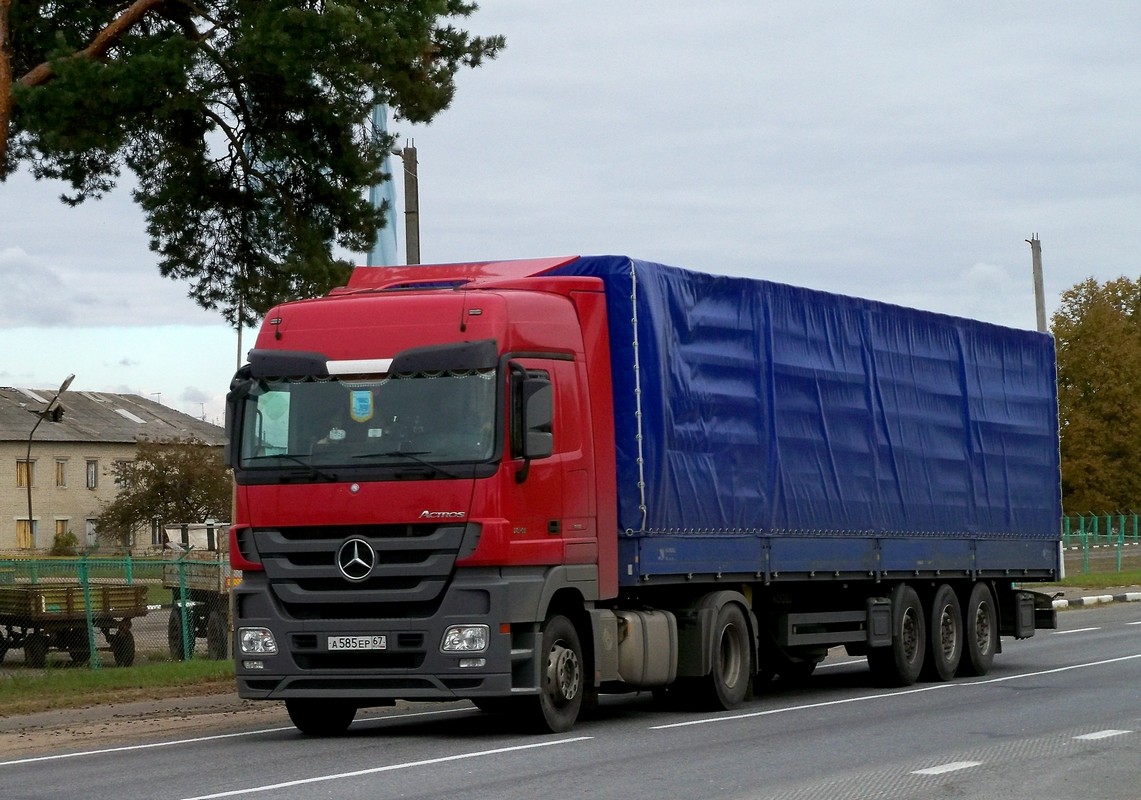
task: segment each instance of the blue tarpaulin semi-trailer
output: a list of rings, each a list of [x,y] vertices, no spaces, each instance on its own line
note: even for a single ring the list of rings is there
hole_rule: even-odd
[[[692,575],[746,576],[767,581],[960,574],[974,577],[1049,578],[1058,576],[1061,508],[1054,342],[1048,335],[760,280],[704,274],[620,256],[575,258],[554,273],[596,276],[604,281],[608,314],[617,444],[620,582],[627,585]]]

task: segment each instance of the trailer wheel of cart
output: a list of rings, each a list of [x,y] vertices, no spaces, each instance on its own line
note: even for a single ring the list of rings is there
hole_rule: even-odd
[[[171,610],[168,620],[168,643],[171,659],[175,661],[184,661],[186,657],[182,627],[182,609],[175,605]],[[189,624],[193,625],[193,615],[188,611],[187,615]],[[194,633],[191,629],[190,642],[194,643]]]
[[[220,603],[215,603],[207,618],[206,625],[207,654],[209,659],[222,660],[227,657],[228,633],[228,616],[226,608]]]
[[[354,705],[322,699],[293,699],[285,701],[286,709],[290,720],[299,731],[310,736],[333,736],[345,733],[353,720],[357,710]]]
[[[86,630],[77,628],[64,631],[59,635],[59,647],[67,651],[73,663],[81,664],[89,662],[91,657],[91,648]]]
[[[24,640],[23,646],[26,666],[33,668],[43,668],[46,664],[46,660],[49,647],[49,643],[45,634],[37,632],[30,635]]]
[[[132,632],[128,630],[122,630],[112,635],[108,639],[116,665],[124,667],[128,667],[133,665],[136,653],[136,643]]]
[[[527,699],[532,711],[532,720],[540,729],[556,733],[568,731],[572,728],[580,712],[585,691],[584,657],[578,631],[566,616],[556,615],[548,619],[543,628],[541,645],[538,656],[540,662],[539,693],[537,697]]]
[[[726,710],[738,707],[743,703],[748,693],[753,664],[748,622],[739,605],[729,602],[718,610],[712,643],[711,658],[712,670],[706,681],[706,697],[711,705]]]
[[[961,660],[963,649],[963,625],[960,604],[955,593],[949,585],[941,584],[933,596],[930,609],[928,647],[922,676],[929,680],[949,681],[953,678]]]
[[[981,676],[988,673],[992,665],[994,656],[997,650],[998,636],[997,617],[992,594],[987,584],[983,582],[977,582],[972,589],[963,612],[966,645],[965,657],[960,660],[958,673],[965,676]]]
[[[901,583],[896,586],[891,593],[892,614],[892,642],[891,646],[871,648],[868,653],[869,666],[879,681],[890,686],[907,686],[916,682],[922,670],[926,648],[926,630],[925,617],[919,597],[911,586]]]

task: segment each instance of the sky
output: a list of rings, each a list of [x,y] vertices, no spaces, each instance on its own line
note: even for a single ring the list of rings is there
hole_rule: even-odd
[[[1047,315],[1057,309],[1062,292],[1085,279],[1141,278],[1141,3],[1123,2],[950,3],[717,0],[709,3],[485,0],[477,13],[459,24],[477,35],[504,33],[508,46],[495,61],[459,74],[455,102],[427,126],[391,121],[390,130],[417,148],[422,263],[585,254],[622,254],[712,273],[756,277],[1030,329],[1036,326],[1029,237],[1041,238]],[[72,389],[136,393],[221,425],[226,391],[238,360],[253,343],[187,297],[188,285],[160,277],[127,181],[106,198],[71,209],[58,201],[64,185],[37,181],[22,172],[0,185],[0,385],[52,389],[74,372]],[[404,252],[402,201],[398,210],[398,250]]]

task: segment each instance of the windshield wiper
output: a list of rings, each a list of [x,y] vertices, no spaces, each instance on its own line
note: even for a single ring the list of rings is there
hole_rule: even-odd
[[[432,451],[412,451],[392,450],[379,452],[363,453],[353,457],[356,458],[367,458],[371,457],[386,458],[406,458],[439,474],[451,478],[458,478],[462,476],[448,470],[441,466],[420,457],[428,454]]]
[[[297,455],[285,453],[280,453],[276,454],[267,454],[248,458],[247,461],[266,461],[272,459],[286,459],[295,463],[308,470],[311,477],[318,477],[331,482],[339,480],[337,476],[319,469],[310,462]]]

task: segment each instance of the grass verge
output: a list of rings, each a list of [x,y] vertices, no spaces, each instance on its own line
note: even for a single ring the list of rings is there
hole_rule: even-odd
[[[1119,572],[1105,572],[1075,573],[1068,575],[1064,580],[1048,584],[1065,587],[1100,589],[1141,585],[1141,570],[1127,570]]]
[[[202,659],[188,662],[151,664],[133,667],[118,667],[94,671],[84,669],[0,670],[0,717],[63,709],[72,709],[114,703],[154,700],[191,694],[200,695],[235,692],[233,663],[229,660],[215,661]]]

